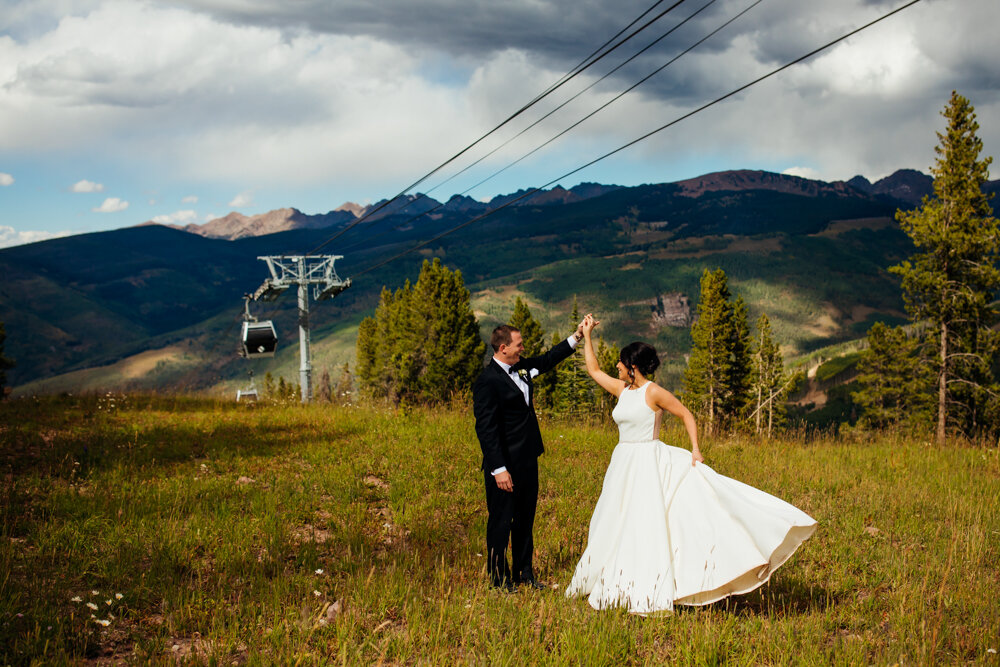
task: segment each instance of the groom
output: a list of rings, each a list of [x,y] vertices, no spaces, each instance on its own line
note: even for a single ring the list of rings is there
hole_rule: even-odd
[[[538,486],[537,458],[543,451],[541,436],[533,405],[532,379],[570,356],[582,335],[582,322],[575,333],[542,355],[522,359],[523,345],[520,331],[508,325],[500,325],[492,332],[491,343],[494,355],[473,386],[473,402],[476,432],[481,445],[488,515],[486,535],[489,574],[493,586],[512,593],[520,583],[539,589],[546,588],[536,580],[532,565],[533,540],[532,529],[537,502]],[[509,538],[512,550],[512,569],[505,556]]]

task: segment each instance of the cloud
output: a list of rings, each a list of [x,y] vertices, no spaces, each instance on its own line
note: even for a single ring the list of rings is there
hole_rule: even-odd
[[[13,184],[15,180],[11,174],[0,172],[0,186],[9,186]]]
[[[803,166],[794,166],[782,171],[781,173],[787,175],[796,176],[808,179],[817,180],[821,180],[821,174],[816,170],[812,168]]]
[[[105,0],[11,0],[12,29],[0,41],[0,152],[53,155],[82,162],[95,155],[151,177],[248,189],[229,206],[249,207],[253,191],[322,187],[331,207],[345,200],[378,199],[442,162],[544,89],[649,5],[648,0],[551,0],[467,1],[458,11],[454,0],[366,0],[274,2],[270,0],[152,0],[140,3]],[[703,174],[705,165],[772,169],[808,164],[822,178],[846,178],[860,172],[874,179],[902,166],[924,169],[932,162],[941,110],[953,88],[969,97],[977,108],[987,155],[1000,153],[1000,111],[1000,41],[994,38],[1000,10],[995,0],[927,1],[620,154],[579,177],[620,183],[628,167],[643,183]],[[506,174],[493,192],[542,183],[669,121],[888,10],[888,3],[869,0],[774,0],[757,7],[635,91]],[[650,51],[435,196],[458,192],[551,136],[679,52],[747,5],[721,0]],[[611,68],[610,56],[540,105],[546,111]],[[479,157],[537,117],[532,109],[461,159]],[[630,54],[693,10],[684,5],[620,50]],[[137,169],[136,155],[159,157]]]
[[[103,203],[98,207],[91,209],[95,212],[106,213],[113,213],[123,211],[127,209],[129,205],[128,202],[116,197],[110,197],[105,199]]]
[[[196,204],[199,199],[197,196],[193,195],[182,197],[181,202],[186,203]]]
[[[103,192],[104,188],[103,184],[93,182],[86,180],[80,180],[71,186],[70,191],[76,193],[88,193]]]
[[[244,191],[235,196],[229,203],[228,206],[236,208],[240,208],[248,206],[253,203],[253,193],[250,191]]]
[[[72,233],[67,231],[53,232],[32,230],[18,231],[9,226],[0,225],[0,248],[3,248],[26,244],[70,235]]]
[[[174,224],[183,225],[197,222],[198,218],[196,211],[192,210],[180,210],[170,214],[153,216],[152,221],[161,224]]]

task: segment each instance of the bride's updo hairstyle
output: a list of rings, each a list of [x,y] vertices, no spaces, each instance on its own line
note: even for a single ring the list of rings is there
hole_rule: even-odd
[[[630,344],[621,349],[619,358],[622,364],[628,369],[637,369],[645,378],[650,378],[659,366],[660,362],[655,348],[645,343],[636,341]]]

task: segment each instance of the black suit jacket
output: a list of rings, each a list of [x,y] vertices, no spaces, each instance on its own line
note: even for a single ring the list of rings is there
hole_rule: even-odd
[[[526,404],[521,390],[507,372],[491,358],[473,386],[473,404],[476,431],[483,453],[482,469],[491,471],[503,466],[516,467],[538,457],[544,450],[538,423],[533,406],[533,386],[529,378],[529,400]],[[522,359],[511,368],[515,370],[537,369],[540,373],[544,373],[572,354],[573,349],[565,339],[541,356]]]

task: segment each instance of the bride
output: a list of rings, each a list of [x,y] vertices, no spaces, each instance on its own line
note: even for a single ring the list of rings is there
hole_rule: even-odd
[[[586,595],[593,608],[624,607],[636,614],[670,610],[676,605],[705,605],[733,594],[746,593],[762,585],[816,528],[816,521],[792,505],[759,490],[719,474],[706,465],[699,450],[694,416],[669,392],[648,379],[660,364],[655,349],[639,341],[621,349],[617,380],[600,370],[590,336],[599,322],[589,313],[584,320],[585,356],[588,373],[604,389],[619,398],[612,415],[619,428],[620,440],[613,452],[590,524],[588,543],[565,595]],[[657,440],[664,411],[682,419],[691,443],[691,452]]]

